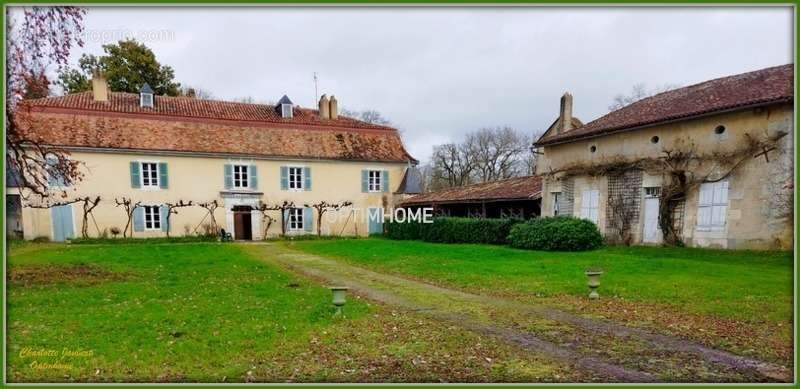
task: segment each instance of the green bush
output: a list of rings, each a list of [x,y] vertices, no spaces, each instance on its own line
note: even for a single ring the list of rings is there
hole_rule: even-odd
[[[540,218],[516,225],[512,228],[508,237],[508,241],[512,247],[536,250],[559,251],[581,251],[594,249],[601,246],[603,239],[596,225],[592,221],[570,217],[557,217],[553,218]]]
[[[416,222],[403,222],[405,223],[389,222],[385,223],[385,236],[390,239],[399,240],[417,240],[421,239],[421,230],[425,224],[420,223]]]
[[[511,228],[522,221],[517,219],[486,219],[446,217],[434,218],[433,223],[400,223],[390,222],[386,223],[386,236],[391,239],[408,240],[421,240],[440,243],[469,243],[504,244]]]

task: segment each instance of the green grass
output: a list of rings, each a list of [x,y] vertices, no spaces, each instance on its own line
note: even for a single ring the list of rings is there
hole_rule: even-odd
[[[334,317],[330,302],[330,291],[313,281],[296,276],[268,261],[257,258],[239,245],[214,243],[77,245],[23,243],[10,248],[8,296],[8,381],[15,382],[257,382],[468,381],[568,381],[580,378],[562,366],[470,332],[431,321],[410,313],[401,315],[351,295],[345,309],[345,317]],[[92,355],[65,357],[22,356],[22,349],[88,352]],[[34,363],[60,363],[62,367],[38,369]],[[416,357],[437,362],[423,366],[414,363]],[[483,349],[475,349],[474,344],[484,344]]]
[[[22,347],[54,349],[60,351],[64,348],[92,350],[91,358],[70,358],[78,375],[92,375],[98,368],[100,377],[125,377],[132,379],[219,381],[223,377],[238,378],[250,368],[253,359],[275,349],[275,345],[288,340],[302,341],[312,327],[331,325],[330,291],[250,258],[235,246],[215,244],[192,244],[174,246],[138,245],[82,246],[51,245],[47,250],[32,250],[9,256],[10,267],[37,265],[95,265],[125,276],[127,280],[89,285],[58,282],[23,287],[12,283],[8,297],[9,364],[12,380],[35,377],[61,380],[62,370],[36,371],[28,366],[34,358],[19,358]],[[350,317],[357,318],[368,312],[365,304],[355,301],[347,306]],[[286,287],[290,282],[299,282],[301,287]]]
[[[550,296],[563,295],[585,296],[587,292],[584,270],[590,267],[600,267],[606,272],[602,277],[600,291],[602,295],[628,300],[666,304],[686,312],[716,315],[732,319],[792,323],[792,256],[790,252],[765,252],[675,248],[633,247],[608,247],[593,251],[576,253],[527,251],[500,246],[456,244],[438,244],[415,241],[395,241],[383,239],[344,241],[312,241],[291,243],[292,247],[385,272],[400,274],[481,293]]]

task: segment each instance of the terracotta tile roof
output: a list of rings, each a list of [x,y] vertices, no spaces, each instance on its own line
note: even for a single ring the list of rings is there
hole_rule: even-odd
[[[390,127],[372,124],[341,116],[337,119],[320,119],[314,109],[294,108],[294,117],[283,119],[273,106],[267,105],[156,96],[154,108],[140,108],[137,94],[111,92],[108,102],[94,102],[91,91],[71,95],[26,101],[18,111],[18,122],[29,129],[30,137],[46,144],[71,147],[211,153],[244,155],[256,157],[286,157],[310,159],[334,159],[399,162],[415,161],[404,148],[398,131]]]
[[[490,182],[450,188],[418,195],[411,197],[403,201],[401,205],[415,205],[439,203],[492,201],[509,200],[533,200],[541,197],[542,180],[540,176],[525,176]]]
[[[618,110],[609,113],[581,127],[559,134],[548,134],[537,141],[537,146],[572,141],[602,134],[630,129],[722,111],[759,105],[793,101],[794,75],[794,64],[789,64],[716,79],[662,93],[640,100]]]

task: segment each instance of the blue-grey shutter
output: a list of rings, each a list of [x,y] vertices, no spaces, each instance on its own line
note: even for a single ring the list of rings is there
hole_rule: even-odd
[[[161,162],[158,167],[159,171],[159,175],[158,179],[159,183],[159,187],[162,189],[167,189],[168,187],[168,174],[167,163]]]
[[[311,189],[311,172],[310,167],[304,167],[303,170],[304,182],[303,187],[305,191],[310,191]]]
[[[361,191],[364,193],[368,192],[369,171],[367,170],[362,170],[361,173]]]
[[[280,182],[281,190],[288,190],[288,167],[286,166],[281,166],[280,169]]]
[[[140,167],[139,162],[135,161],[131,161],[133,162],[130,162],[130,171],[131,187],[134,188],[140,188]]]
[[[382,171],[381,172],[381,178],[382,192],[389,192],[389,176],[388,171],[384,170]]]
[[[290,210],[287,209],[283,210],[283,216],[284,230],[288,230],[289,222],[289,211]]]
[[[233,185],[233,169],[231,164],[225,164],[224,167],[224,188],[227,189],[232,189]]]
[[[308,232],[312,232],[313,220],[313,215],[312,208],[308,207],[304,207],[303,210],[303,220],[304,230]]]
[[[144,207],[140,206],[134,209],[133,216],[133,231],[144,231]]]
[[[167,217],[169,210],[167,206],[163,204],[160,208],[159,212],[161,229],[163,231],[169,231],[169,227]]]
[[[253,165],[250,165],[249,172],[249,185],[250,189],[256,190],[258,187],[258,178],[257,167],[254,163]]]

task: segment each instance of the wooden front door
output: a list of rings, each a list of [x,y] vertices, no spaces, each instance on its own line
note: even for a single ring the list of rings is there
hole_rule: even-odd
[[[238,240],[252,240],[252,224],[251,207],[245,206],[236,206],[234,209],[234,238]]]

